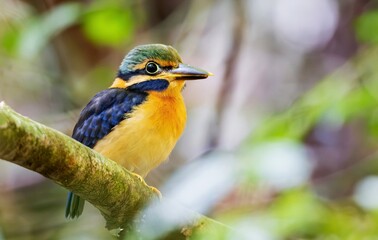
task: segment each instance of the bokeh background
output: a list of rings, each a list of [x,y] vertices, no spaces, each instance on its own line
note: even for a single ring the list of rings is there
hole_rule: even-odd
[[[184,62],[213,72],[215,76],[202,81],[189,82],[184,93],[188,109],[188,122],[185,132],[168,161],[150,174],[146,182],[161,189],[165,197],[192,210],[199,212],[231,227],[241,234],[237,239],[273,240],[282,239],[378,239],[378,160],[376,152],[378,137],[378,51],[375,46],[378,42],[378,0],[196,0],[128,1],[0,0],[0,99],[22,114],[69,135],[81,110],[95,93],[110,86],[120,63],[125,54],[136,45],[156,42],[173,45],[180,53]],[[67,191],[39,175],[4,161],[0,161],[0,239],[107,239],[111,237],[104,227],[104,221],[98,211],[87,204],[84,213],[78,220],[68,221],[63,217]],[[216,236],[201,236],[201,239],[236,239],[231,233],[220,233]]]

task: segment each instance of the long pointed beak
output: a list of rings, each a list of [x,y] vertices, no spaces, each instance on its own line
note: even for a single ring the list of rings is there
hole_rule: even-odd
[[[212,76],[213,74],[204,70],[181,63],[178,68],[173,69],[168,72],[174,76],[176,80],[191,80],[204,79],[208,77],[208,76]]]

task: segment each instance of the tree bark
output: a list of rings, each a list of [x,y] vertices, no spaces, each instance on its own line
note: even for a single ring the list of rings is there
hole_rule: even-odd
[[[75,193],[89,202],[99,209],[106,221],[106,228],[110,230],[115,229],[133,229],[132,231],[124,231],[123,236],[128,236],[142,233],[134,228],[151,230],[150,222],[155,225],[156,221],[164,223],[165,229],[177,239],[189,239],[194,234],[200,234],[209,225],[213,229],[220,228],[224,230],[229,229],[222,224],[186,209],[181,206],[170,203],[165,200],[153,202],[153,208],[149,207],[146,211],[142,211],[154,197],[155,193],[145,182],[121,166],[71,138],[55,130],[34,121],[17,113],[4,103],[0,101],[0,159],[8,161],[38,173],[52,180],[59,185]],[[184,213],[183,217],[176,222],[159,221],[159,219],[171,213]],[[160,232],[161,237],[167,233]]]
[[[4,102],[0,102],[0,158],[41,174],[85,199],[99,209],[106,221],[106,227],[109,229],[117,228],[130,221],[137,211],[151,199],[154,194],[149,187],[124,168],[71,138],[61,133],[18,114],[9,107]]]

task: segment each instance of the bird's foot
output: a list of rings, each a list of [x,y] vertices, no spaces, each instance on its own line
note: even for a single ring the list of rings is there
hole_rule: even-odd
[[[159,199],[160,201],[162,199],[162,195],[160,191],[156,188],[152,186],[147,185],[154,193]]]
[[[149,186],[145,181],[142,176],[141,176],[138,174],[132,172],[132,176],[133,175],[139,179],[143,184],[152,190],[155,195],[157,195],[157,196],[160,200],[162,197],[162,195],[160,191],[156,188],[152,186]]]
[[[139,179],[139,180],[147,185],[144,180],[143,177],[138,174],[137,174],[133,172],[130,173]]]

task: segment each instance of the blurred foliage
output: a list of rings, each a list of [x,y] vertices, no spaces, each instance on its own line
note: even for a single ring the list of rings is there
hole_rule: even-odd
[[[267,181],[277,195],[263,211],[260,207],[257,217],[270,221],[270,225],[260,226],[259,231],[265,231],[270,237],[260,239],[328,239],[328,236],[333,236],[337,239],[375,239],[378,235],[376,214],[378,210],[365,211],[350,201],[334,201],[328,197],[319,195],[317,191],[317,181],[314,186],[304,178],[299,188],[287,187],[283,189],[277,188],[273,182],[280,183],[299,175],[294,169],[300,165],[303,173],[306,166],[295,162],[293,152],[303,151],[289,146],[288,141],[310,148],[306,140],[311,131],[319,125],[326,125],[330,128],[337,129],[357,121],[362,126],[367,126],[361,130],[368,140],[364,141],[366,149],[377,146],[376,137],[378,102],[378,87],[377,83],[378,73],[376,66],[378,51],[377,47],[370,47],[356,58],[322,81],[296,101],[290,108],[282,113],[270,117],[259,125],[244,145],[242,149],[243,155],[249,155],[244,164],[244,173],[248,182],[247,187],[262,188],[266,188]],[[359,177],[348,175],[349,171],[340,171],[341,177],[337,181],[347,178],[356,182],[366,174],[378,174],[378,169],[374,168],[372,164],[368,172],[361,167],[361,163],[357,163],[350,171],[359,172]],[[262,168],[258,165],[259,161],[266,162],[272,160],[265,169],[269,169],[276,175],[264,175]],[[325,179],[326,183],[320,182],[320,185],[326,185],[336,180],[331,178]],[[280,143],[288,153],[273,147]],[[368,162],[376,162],[378,158],[375,154]],[[368,191],[378,188],[377,185],[371,185]],[[266,151],[260,152],[261,146],[267,146]],[[276,165],[278,165],[279,172],[274,172]],[[284,160],[289,156],[291,164]],[[288,173],[282,179],[279,174]],[[260,234],[252,233],[259,239]],[[271,182],[269,178],[277,179]],[[253,154],[258,150],[260,154]],[[272,154],[275,150],[279,154]],[[240,217],[245,216],[244,212]],[[296,165],[291,165],[294,161]]]
[[[355,25],[356,31],[356,35],[359,40],[367,43],[371,43],[375,44],[378,43],[378,33],[372,29],[378,29],[378,11],[370,11],[361,15],[356,21]]]
[[[86,12],[82,17],[83,30],[87,37],[95,43],[107,46],[115,46],[130,42],[134,34],[135,25],[140,19],[135,20],[135,16],[133,13],[131,8],[124,8],[122,2],[118,1],[112,1],[112,5],[107,2],[98,2],[89,7]]]
[[[78,3],[73,3],[61,4],[46,13],[39,15],[31,15],[24,19],[18,20],[16,28],[12,27],[7,29],[2,37],[2,46],[10,53],[16,54],[22,57],[33,57],[40,53],[43,48],[56,36],[64,30],[73,25],[79,24],[83,27],[83,32],[93,43],[106,46],[115,46],[127,43],[131,41],[134,35],[136,20],[131,7],[119,1],[110,1],[108,2],[96,1],[88,6],[84,6]],[[26,21],[21,23],[19,21],[28,19]]]
[[[22,57],[34,57],[48,44],[50,40],[68,27],[77,22],[80,12],[80,5],[73,3],[71,4],[65,4],[55,8],[53,10],[39,16],[33,16],[28,20],[26,24],[20,26],[20,29],[9,28],[3,37],[3,43],[4,49],[9,51],[11,53],[15,53]]]
[[[311,14],[328,6],[338,6],[338,26],[324,45],[311,50],[296,49],[294,44],[284,46],[273,15],[281,13],[276,7],[307,5],[294,0],[285,0],[290,4],[264,5],[263,1],[98,1],[66,1],[0,1],[0,100],[5,100],[22,113],[69,134],[81,108],[94,93],[108,86],[124,53],[135,45],[146,42],[161,42],[171,44],[176,38],[181,40],[175,45],[195,66],[197,62],[210,62],[216,78],[191,92],[186,97],[201,107],[189,103],[189,119],[198,119],[190,123],[183,143],[177,147],[184,150],[175,153],[158,180],[160,184],[170,178],[177,162],[185,162],[190,154],[190,144],[201,143],[202,153],[209,145],[208,128],[213,127],[214,115],[220,116],[225,123],[215,131],[223,134],[228,127],[246,137],[227,153],[219,152],[223,157],[230,153],[237,170],[229,181],[233,189],[219,200],[219,189],[203,192],[199,191],[214,181],[225,181],[229,162],[212,165],[201,180],[199,172],[192,170],[191,180],[201,183],[193,190],[184,192],[184,184],[175,183],[168,186],[180,193],[185,192],[188,201],[198,195],[206,207],[203,212],[228,227],[220,230],[215,226],[202,229],[193,239],[244,239],[265,240],[288,239],[376,239],[378,235],[378,203],[373,205],[378,188],[377,181],[370,181],[368,187],[358,187],[367,180],[378,176],[377,140],[378,136],[378,30],[378,13],[374,1],[337,1],[323,0],[311,1]],[[106,238],[102,220],[97,211],[88,207],[79,221],[67,222],[63,219],[65,190],[26,174],[17,168],[5,165],[0,170],[0,239],[65,239],[73,237],[80,239]],[[232,11],[234,2],[239,2],[248,11],[240,54],[230,75],[234,77],[228,82],[222,79],[227,57],[233,35],[232,23],[240,23],[242,14]],[[218,90],[226,86],[237,100],[227,99],[224,113],[211,115],[220,109]],[[295,17],[284,33],[289,34],[300,28],[293,23],[305,23],[308,19],[298,19],[295,11],[290,8],[290,13],[279,17]],[[308,41],[317,37],[300,34],[291,39]],[[224,136],[225,145],[234,143],[229,135]],[[201,158],[196,163],[206,167],[207,159]],[[233,112],[243,101],[242,112]],[[200,128],[199,120],[204,118],[206,123]],[[253,83],[255,74],[261,81]],[[273,103],[280,103],[279,112]],[[196,136],[200,133],[204,133],[203,139]],[[217,195],[217,202],[210,201]]]
[[[300,141],[309,130],[316,124],[322,122],[335,126],[344,124],[344,123],[360,117],[370,121],[370,125],[374,130],[374,121],[377,108],[377,97],[375,93],[378,89],[376,84],[377,74],[374,69],[374,64],[376,60],[374,56],[364,55],[360,59],[356,60],[361,67],[371,69],[354,69],[357,71],[362,71],[363,76],[356,76],[357,72],[353,72],[349,75],[341,71],[341,76],[334,75],[329,77],[320,83],[300,99],[289,109],[282,114],[277,115],[261,126],[259,126],[251,137],[250,143],[252,144],[261,141],[270,141],[276,139],[290,139]],[[350,66],[345,66],[345,69]]]

